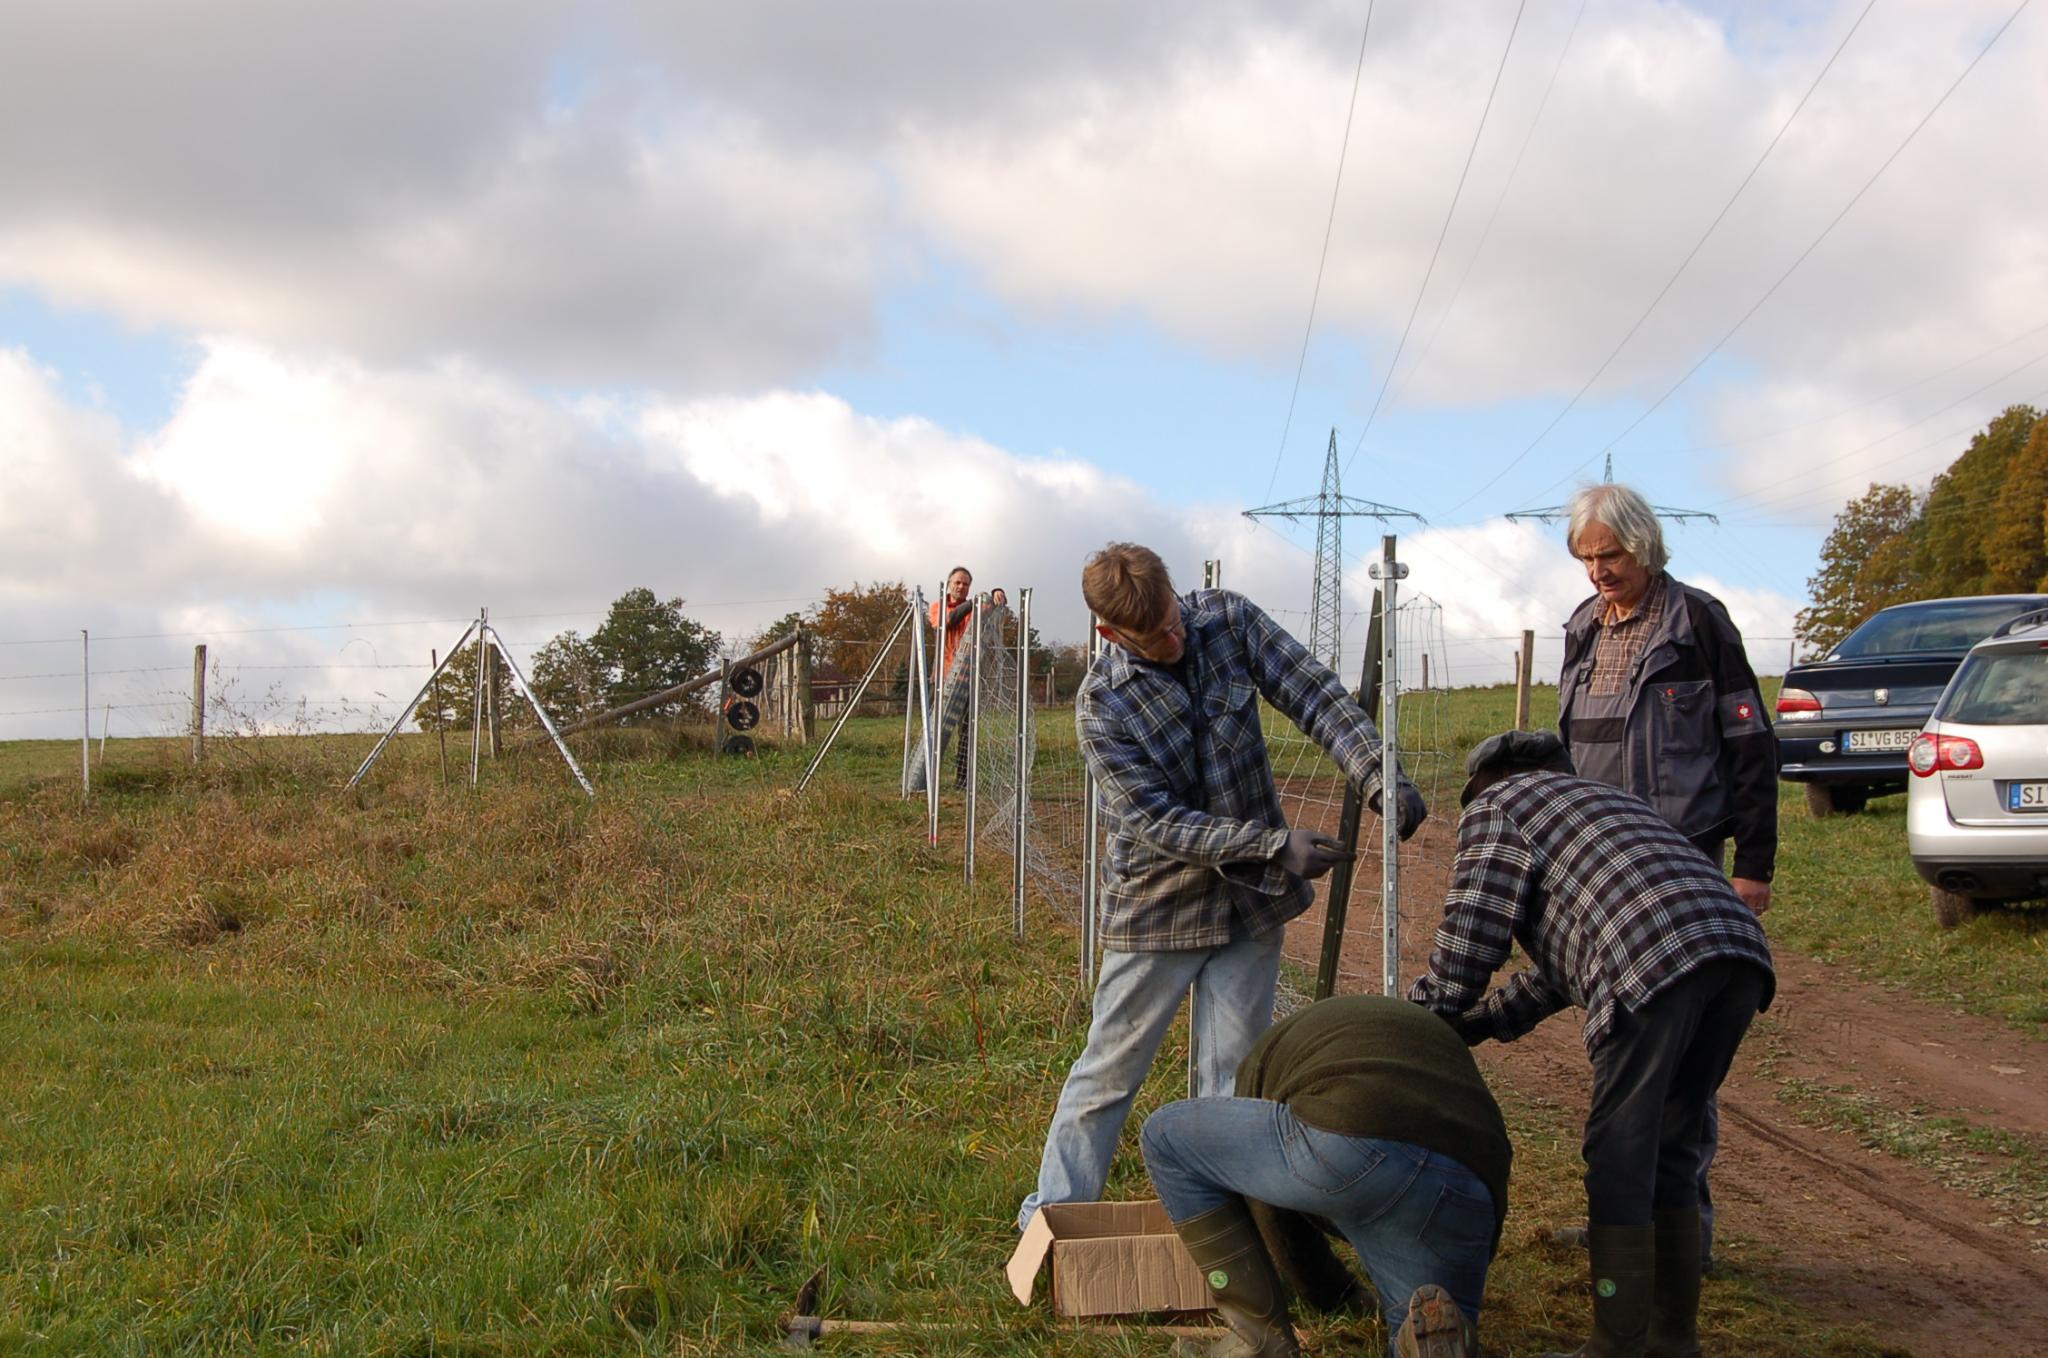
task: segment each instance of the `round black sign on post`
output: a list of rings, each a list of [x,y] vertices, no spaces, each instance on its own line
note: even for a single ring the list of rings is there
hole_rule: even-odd
[[[726,722],[733,730],[743,732],[753,729],[759,723],[760,715],[758,705],[741,697],[731,702],[726,709]]]
[[[727,737],[722,747],[722,754],[734,757],[753,757],[755,750],[754,741],[747,735],[735,733]]]
[[[760,695],[764,687],[764,680],[760,671],[750,666],[734,670],[729,677],[729,686],[732,692],[745,699],[751,699]]]

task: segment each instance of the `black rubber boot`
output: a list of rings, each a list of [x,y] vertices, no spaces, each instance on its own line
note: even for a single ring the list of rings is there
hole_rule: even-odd
[[[1549,1354],[1545,1358],[1645,1358],[1655,1260],[1655,1226],[1595,1226],[1588,1227],[1588,1243],[1593,1279],[1594,1331],[1585,1344],[1571,1354]],[[1695,1225],[1691,1265],[1697,1278],[1697,1229]]]
[[[1283,1286],[1248,1208],[1238,1199],[1175,1225],[1193,1261],[1203,1270],[1217,1307],[1232,1333],[1216,1341],[1185,1339],[1176,1342],[1174,1353],[1192,1358],[1295,1358],[1299,1351],[1289,1317]]]
[[[1651,1358],[1701,1358],[1697,1329],[1697,1315],[1701,1289],[1700,1210],[1695,1208],[1658,1210],[1653,1219],[1655,1268],[1646,1353]]]

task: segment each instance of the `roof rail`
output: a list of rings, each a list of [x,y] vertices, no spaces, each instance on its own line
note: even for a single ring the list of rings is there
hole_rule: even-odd
[[[2038,626],[2048,622],[2048,607],[2042,607],[2023,612],[1999,625],[1990,635],[1994,638],[2005,636],[2017,631]]]

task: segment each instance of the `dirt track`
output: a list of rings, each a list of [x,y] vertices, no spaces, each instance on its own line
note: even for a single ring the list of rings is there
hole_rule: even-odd
[[[2048,1221],[2026,1221],[1994,1198],[1949,1186],[1924,1164],[1866,1147],[1855,1135],[1802,1121],[1786,1090],[1804,1085],[1851,1087],[1877,1111],[1965,1119],[1975,1126],[2020,1134],[2048,1154],[2048,1044],[2032,1042],[1997,1024],[1875,986],[1779,947],[1777,1000],[1753,1030],[1722,1093],[1722,1146],[1714,1177],[1722,1237],[1770,1270],[1778,1286],[1814,1313],[1842,1323],[1865,1323],[1900,1353],[1930,1358],[2048,1352]],[[1591,1081],[1575,1014],[1559,1014],[1520,1042],[1479,1048],[1482,1065],[1499,1088],[1555,1106],[1570,1124],[1583,1118]],[[1424,965],[1444,890],[1455,829],[1432,822],[1403,854],[1403,899],[1415,903],[1402,920],[1401,976],[1409,979]],[[1380,972],[1377,859],[1360,861],[1339,989],[1375,989]],[[1319,908],[1291,928],[1289,954],[1313,968],[1323,930]],[[1973,1166],[1962,1152],[1947,1164],[1951,1181],[1967,1178]]]

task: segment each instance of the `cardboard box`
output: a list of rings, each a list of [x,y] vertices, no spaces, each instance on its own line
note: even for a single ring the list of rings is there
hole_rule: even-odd
[[[1185,1250],[1160,1202],[1154,1201],[1047,1204],[1039,1209],[1020,1241],[1005,1270],[1019,1303],[1030,1305],[1035,1283],[1048,1257],[1052,1305],[1057,1314],[1074,1317],[1169,1311],[1202,1311],[1212,1308],[1212,1298],[1203,1274]]]

